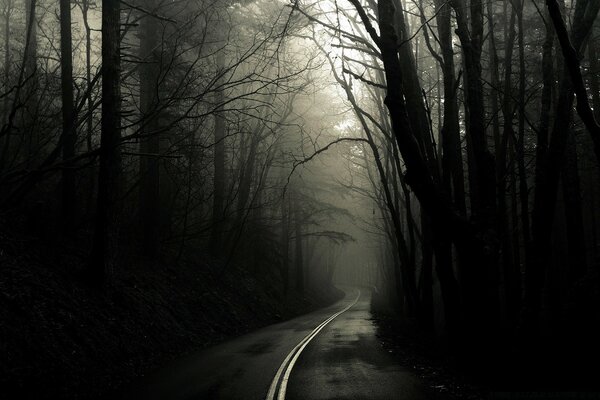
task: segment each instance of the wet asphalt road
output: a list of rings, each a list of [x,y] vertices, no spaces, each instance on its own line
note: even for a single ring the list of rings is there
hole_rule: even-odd
[[[426,391],[411,372],[399,365],[395,359],[382,348],[375,334],[376,328],[371,320],[370,307],[370,294],[369,290],[347,289],[345,298],[331,306],[287,321],[270,326],[205,350],[197,354],[181,359],[137,383],[123,398],[188,400],[213,399],[267,400],[357,399],[414,400],[427,399]],[[344,311],[325,325],[319,325],[340,311]],[[282,392],[282,383],[287,371],[286,391]],[[280,370],[279,379],[274,379]]]

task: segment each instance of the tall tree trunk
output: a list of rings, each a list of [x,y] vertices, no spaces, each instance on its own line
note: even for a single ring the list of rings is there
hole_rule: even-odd
[[[38,148],[38,142],[40,138],[36,128],[36,123],[38,115],[37,104],[37,98],[39,86],[37,68],[38,47],[37,34],[38,19],[37,14],[37,0],[25,0],[25,9],[27,25],[26,30],[27,32],[24,59],[25,85],[24,98],[20,100],[24,102],[24,108],[21,114],[22,119],[21,124],[26,145],[25,164],[30,167],[35,160],[34,154]]]
[[[462,319],[461,300],[459,284],[453,272],[452,255],[452,242],[438,231],[434,231],[432,236],[435,259],[435,269],[440,284],[443,306],[444,304],[444,311],[445,329],[449,339],[450,343],[457,343],[461,329],[460,324]]]
[[[542,75],[543,85],[541,97],[540,116],[540,120],[536,144],[535,194],[535,199],[541,199],[542,195],[539,191],[543,185],[544,179],[548,147],[550,123],[550,116],[553,98],[555,74],[554,68],[553,51],[555,35],[553,27],[547,24],[545,40],[543,45],[542,60]]]
[[[593,30],[592,34],[588,43],[588,51],[590,66],[590,74],[589,74],[592,103],[596,118],[600,120],[600,86],[599,79],[598,75],[600,74],[600,64],[598,58],[597,43],[598,39],[593,37]]]
[[[255,172],[261,173],[256,170],[255,166],[260,139],[264,129],[264,124],[262,127],[255,129],[252,135],[247,157],[242,156],[240,163],[240,171],[239,186],[237,196],[237,201],[235,221],[232,225],[232,229],[230,243],[236,242],[244,233],[243,231],[245,224],[244,222],[250,212],[248,209],[249,205],[252,184],[255,177]]]
[[[297,199],[298,193],[294,193],[294,218],[295,240],[295,288],[300,293],[304,293],[305,285],[305,277],[304,268],[303,251],[302,228],[302,212],[300,209],[299,199]]]
[[[425,213],[421,213],[421,229],[422,233],[421,250],[422,257],[420,278],[418,286],[419,292],[419,307],[418,318],[420,323],[423,328],[429,331],[433,331],[434,324],[433,313],[433,254],[432,237],[430,224]]]
[[[514,177],[513,168],[509,171],[507,167],[507,153],[512,152],[515,135],[513,124],[514,117],[512,96],[513,91],[512,80],[512,58],[516,33],[514,28],[517,11],[514,5],[511,9],[510,21],[507,26],[509,30],[505,47],[504,85],[503,92],[502,110],[504,119],[504,127],[500,141],[500,147],[496,150],[497,158],[497,169],[498,227],[502,248],[503,255],[502,259],[507,313],[509,321],[513,321],[518,312],[520,294],[519,289],[519,280],[520,276],[517,270],[518,266],[514,264],[511,254],[510,238],[515,235],[509,235],[507,205],[507,187],[509,172],[512,186]],[[518,252],[520,248],[513,246],[512,251]],[[514,165],[512,153],[510,165]],[[511,197],[513,197],[514,184],[511,191]],[[513,208],[511,212],[517,212]]]
[[[466,215],[466,210],[462,153],[458,113],[459,109],[457,98],[454,57],[451,26],[451,9],[449,4],[436,0],[437,19],[440,49],[442,53],[443,63],[442,67],[444,91],[443,125],[440,132],[443,152],[442,160],[443,180],[447,191],[453,195],[454,203],[456,207],[462,214]]]
[[[290,268],[289,261],[290,221],[290,215],[289,202],[287,198],[282,198],[281,203],[281,245],[282,249],[281,254],[281,272],[283,283],[283,296],[286,300],[289,292],[289,272]]]
[[[461,43],[466,74],[464,78],[465,85],[466,107],[468,111],[467,129],[473,156],[469,171],[469,179],[475,181],[474,189],[478,192],[472,198],[471,206],[474,218],[490,228],[494,225],[495,211],[495,183],[494,160],[488,149],[485,122],[485,113],[482,81],[481,76],[481,57],[483,38],[483,9],[481,0],[472,0],[467,8],[463,0],[453,0],[451,4],[455,11],[457,23],[457,33]],[[464,14],[470,9],[470,15]]]
[[[215,119],[214,130],[214,139],[215,143],[213,149],[214,153],[213,164],[214,169],[213,188],[213,201],[212,226],[209,247],[211,253],[214,257],[220,255],[222,251],[224,226],[225,222],[224,208],[225,198],[225,132],[226,128],[222,105],[224,102],[224,94],[222,88],[218,87],[216,93],[215,97],[217,108],[214,118]],[[223,51],[219,51],[217,55],[217,65],[221,72],[224,67],[225,61]]]
[[[407,77],[403,87],[407,104],[411,111],[409,115],[411,126],[419,144],[422,152],[426,159],[434,179],[438,180],[439,176],[439,168],[437,162],[435,148],[431,139],[429,124],[416,65],[415,57],[409,37],[409,27],[405,17],[405,13],[400,0],[392,0],[396,9],[394,16],[395,22],[395,27],[398,39],[398,49],[400,56],[400,65],[403,75]]]
[[[4,18],[4,73],[4,84],[6,87],[10,86],[11,66],[10,26],[13,5],[11,0],[7,0],[6,2]],[[10,123],[10,96],[5,96],[3,102],[2,131],[0,137],[0,172],[4,171],[5,162],[9,152],[11,132],[4,132],[4,127]]]
[[[521,263],[521,252],[520,227],[521,221],[519,217],[519,205],[517,189],[517,178],[516,163],[515,159],[516,155],[516,150],[514,140],[510,139],[509,148],[512,149],[509,163],[512,167],[510,173],[510,188],[509,190],[510,194],[511,208],[510,212],[511,224],[510,231],[512,231],[512,245],[511,249],[513,262],[512,261],[513,270],[512,270],[514,281],[514,298],[516,307],[515,311],[520,310],[521,294],[521,271],[520,267]]]
[[[515,284],[512,272],[514,265],[507,219],[506,189],[507,181],[507,169],[506,164],[508,141],[506,117],[504,123],[504,130],[501,134],[499,114],[505,112],[504,101],[508,98],[504,98],[502,104],[499,104],[500,83],[499,62],[494,31],[496,26],[493,2],[487,2],[487,9],[489,44],[489,67],[492,85],[490,97],[492,126],[496,164],[496,173],[497,221],[498,238],[501,246],[501,260],[504,288],[504,296],[506,304],[506,314],[510,316],[514,313],[511,299],[514,292]],[[508,32],[507,15],[503,16],[504,24],[505,62],[512,62],[506,53],[512,52],[513,37],[512,41]],[[507,11],[507,1],[503,1],[503,9]],[[513,11],[510,18],[515,19]],[[505,74],[509,71],[505,67]],[[514,30],[511,30],[514,38]]]
[[[26,77],[30,77],[36,74],[37,66],[37,49],[38,45],[37,38],[37,0],[25,0],[25,12],[27,24],[26,30],[30,32],[28,35],[28,41],[26,52],[24,56],[25,62],[25,71]]]
[[[10,84],[11,68],[11,58],[12,56],[10,43],[11,31],[11,20],[13,9],[13,0],[6,0],[5,3],[4,25],[4,40],[3,44],[4,48],[4,83],[7,88]],[[10,110],[9,112],[10,97],[5,95],[4,101],[3,118],[2,123],[4,124],[8,122]],[[2,168],[1,159],[0,161],[0,171]],[[5,137],[2,139],[6,140],[9,138]]]
[[[534,257],[532,264],[527,266],[526,281],[525,304],[526,330],[532,330],[526,334],[534,334],[538,327],[538,319],[541,306],[541,291],[543,287],[547,267],[551,260],[551,244],[554,216],[557,199],[558,182],[563,161],[566,144],[571,122],[571,109],[573,102],[573,95],[568,77],[564,75],[556,108],[554,125],[551,138],[546,157],[537,161],[542,163],[543,174],[536,177],[536,185],[532,218],[533,243],[532,248]]]
[[[155,263],[160,252],[160,234],[159,224],[161,212],[160,203],[160,157],[159,112],[158,108],[160,102],[158,85],[161,59],[158,36],[160,27],[156,18],[152,14],[142,16],[140,23],[140,57],[143,61],[139,68],[140,78],[140,108],[142,119],[140,146],[140,177],[139,202],[142,242],[142,253],[148,262]],[[156,2],[152,1],[149,5],[151,12],[155,12]]]
[[[525,94],[526,88],[526,81],[525,58],[524,54],[525,50],[523,20],[523,12],[524,0],[520,0],[520,5],[517,11],[518,29],[519,59],[519,68],[520,72],[519,79],[519,107],[518,130],[518,139],[516,145],[516,156],[518,168],[519,180],[519,188],[520,204],[522,233],[525,246],[525,264],[531,262],[531,253],[530,244],[531,236],[530,232],[529,191],[527,180],[527,174],[525,160],[525,123],[526,113],[525,106],[526,98]]]
[[[121,156],[120,152],[121,124],[120,114],[121,110],[120,71],[120,0],[102,0],[102,98],[101,102],[102,110],[101,129],[100,162],[98,185],[97,212],[95,222],[95,228],[91,254],[90,275],[92,283],[99,284],[105,283],[112,275],[117,263],[118,252],[119,204],[121,193]]]
[[[419,292],[416,281],[416,269],[415,246],[412,218],[410,204],[410,193],[407,187],[401,181],[403,190],[407,228],[410,243],[408,245],[402,229],[400,195],[398,184],[398,180],[401,180],[401,173],[398,169],[400,165],[399,156],[395,145],[391,143],[393,150],[388,158],[385,171],[380,171],[382,185],[387,185],[391,183],[393,194],[392,201],[394,206],[387,209],[396,216],[391,218],[397,218],[397,222],[393,223],[394,229],[393,233],[396,238],[396,251],[398,252],[399,260],[396,278],[398,288],[401,288],[403,293],[406,298],[407,314],[410,318],[416,316],[420,319],[420,311],[428,311],[421,308],[419,300]],[[375,151],[376,145],[371,147],[373,154],[379,159],[379,153]],[[369,140],[373,141],[373,136],[369,133]]]
[[[573,131],[568,135],[565,152],[565,159],[564,168],[561,175],[563,192],[563,197],[565,204],[566,224],[569,266],[568,275],[571,282],[573,282],[580,278],[585,274],[587,269],[586,254],[586,243],[583,222],[583,216],[581,200],[581,188],[579,174],[576,142]]]
[[[61,77],[63,129],[62,134],[63,146],[62,150],[63,160],[67,161],[75,157],[76,134],[75,121],[76,117],[75,112],[73,90],[72,34],[71,33],[71,0],[60,0],[61,60]],[[75,173],[73,167],[68,163],[62,173],[62,207],[63,221],[65,232],[70,232],[73,226],[76,207]]]
[[[86,81],[87,97],[86,101],[87,105],[86,122],[86,143],[87,151],[91,152],[93,147],[92,138],[93,134],[94,104],[91,87],[92,85],[92,76],[91,72],[92,64],[91,56],[92,48],[92,29],[89,23],[90,0],[83,0],[81,6],[83,23],[85,30],[85,59]],[[96,169],[94,164],[86,171],[89,181],[86,210],[90,213],[93,205],[96,183]]]
[[[87,106],[88,110],[86,118],[86,138],[87,150],[91,152],[92,146],[93,118],[93,103],[92,92],[90,89],[92,82],[91,70],[92,64],[91,56],[92,48],[91,40],[92,42],[92,29],[89,23],[89,14],[90,0],[83,0],[82,5],[82,15],[85,31],[85,40],[86,44],[85,51],[85,59],[86,81],[88,93],[87,94]]]

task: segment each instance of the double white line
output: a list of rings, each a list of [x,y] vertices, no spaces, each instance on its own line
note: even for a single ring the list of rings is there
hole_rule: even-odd
[[[338,316],[345,312],[355,305],[360,297],[361,293],[359,289],[356,299],[346,307],[340,311],[334,314],[320,324],[299,343],[298,343],[286,357],[279,368],[271,384],[267,395],[266,400],[274,400],[278,385],[279,383],[279,389],[277,397],[277,400],[285,400],[285,396],[288,382],[293,367],[304,349],[313,338],[330,322]],[[283,374],[283,378],[280,380]]]

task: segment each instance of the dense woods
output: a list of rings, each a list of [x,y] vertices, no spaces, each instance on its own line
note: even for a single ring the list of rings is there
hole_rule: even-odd
[[[2,27],[0,165],[0,262],[7,262],[21,252],[36,251],[61,263],[74,253],[60,273],[73,277],[85,296],[114,296],[132,276],[177,276],[184,270],[202,281],[208,263],[222,281],[241,272],[277,303],[292,307],[299,299],[332,292],[333,282],[365,285],[375,290],[378,306],[433,336],[465,365],[479,365],[482,376],[510,365],[512,379],[543,386],[558,376],[565,376],[565,388],[592,387],[596,371],[583,366],[600,355],[600,168],[600,44],[599,1],[449,0],[213,1],[145,0],[1,0]],[[539,377],[520,376],[530,369],[539,371]]]

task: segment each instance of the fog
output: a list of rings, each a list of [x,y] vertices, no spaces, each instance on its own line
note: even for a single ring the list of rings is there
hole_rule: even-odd
[[[242,333],[255,318],[258,327],[347,299],[354,287],[369,295],[374,317],[403,322],[467,364],[485,364],[490,370],[515,363],[544,372],[553,365],[568,376],[567,382],[587,383],[588,369],[563,372],[564,365],[579,364],[578,354],[597,354],[599,246],[600,107],[597,0],[559,2],[398,0],[191,0],[1,0],[0,184],[0,251],[11,272],[1,279],[17,298],[51,276],[51,293],[23,300],[23,304],[45,304],[49,315],[60,315],[47,299],[73,296],[84,305],[90,298],[98,309],[119,304],[150,310],[158,303],[163,311],[187,313],[197,301],[207,306],[192,317],[201,319],[203,345],[218,342],[218,329]],[[164,317],[165,331],[181,322],[181,316]],[[555,360],[545,349],[555,342]],[[168,301],[174,294],[188,300]],[[528,382],[521,375],[510,382]],[[537,379],[541,387],[553,380]]]

